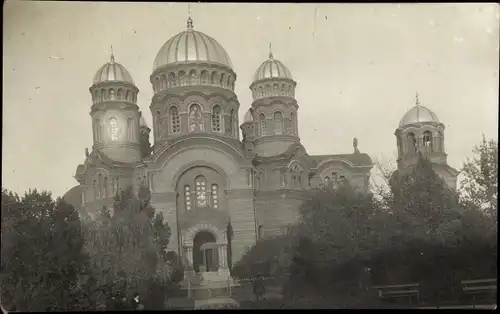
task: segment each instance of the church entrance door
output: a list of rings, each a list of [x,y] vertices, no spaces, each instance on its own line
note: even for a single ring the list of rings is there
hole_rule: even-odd
[[[218,252],[218,246],[216,242],[215,236],[211,233],[206,231],[201,231],[194,237],[193,242],[193,267],[196,272],[210,272],[217,271],[219,267]]]

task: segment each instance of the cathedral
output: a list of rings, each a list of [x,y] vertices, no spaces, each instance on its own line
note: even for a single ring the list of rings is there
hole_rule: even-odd
[[[63,197],[78,209],[82,215],[92,219],[103,206],[112,208],[113,196],[127,186],[137,187],[144,183],[150,189],[152,206],[163,214],[172,231],[169,249],[181,255],[187,269],[200,273],[227,278],[229,270],[258,239],[282,234],[298,219],[299,209],[309,190],[326,186],[333,187],[347,182],[357,190],[367,193],[373,164],[369,155],[359,152],[355,138],[352,153],[325,155],[309,155],[300,140],[298,123],[299,105],[295,97],[296,82],[290,70],[271,53],[256,70],[250,88],[254,99],[242,119],[238,115],[240,104],[234,91],[237,75],[234,71],[228,53],[214,38],[194,29],[193,22],[189,17],[186,29],[169,39],[158,51],[150,78],[154,94],[150,106],[153,123],[147,126],[137,103],[138,89],[128,71],[113,57],[97,71],[90,89],[92,103],[90,109],[93,134],[92,151],[87,150],[84,163],[77,166],[75,177],[78,184]],[[444,126],[431,111],[418,103],[405,114],[396,131],[399,170],[409,169],[415,163],[417,150],[429,156],[439,173],[450,186],[455,186],[457,171],[447,165],[444,147]],[[149,143],[150,131],[155,139],[151,150]]]

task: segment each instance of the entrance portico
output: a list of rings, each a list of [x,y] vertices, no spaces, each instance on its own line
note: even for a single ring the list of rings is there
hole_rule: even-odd
[[[226,233],[218,228],[210,224],[198,224],[186,230],[183,236],[183,247],[185,266],[187,270],[204,275],[210,275],[209,273],[221,275],[225,278],[229,277],[229,272],[227,260],[227,251],[228,247]]]

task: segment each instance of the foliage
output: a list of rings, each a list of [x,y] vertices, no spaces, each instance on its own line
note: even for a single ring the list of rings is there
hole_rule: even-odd
[[[2,269],[1,273],[2,287],[2,300],[22,311],[44,311],[49,308],[53,308],[65,310],[72,309],[92,309],[94,304],[82,287],[82,280],[88,273],[88,256],[83,249],[84,241],[78,214],[72,206],[59,199],[53,200],[51,194],[47,192],[29,191],[22,197],[2,189]]]
[[[97,271],[97,276],[100,286],[106,289],[105,297],[118,294],[125,295],[134,291],[138,291],[143,295],[149,295],[153,286],[159,289],[171,282],[174,269],[168,265],[167,260],[166,250],[170,237],[170,228],[163,218],[162,213],[156,213],[150,204],[150,197],[149,190],[142,185],[136,197],[131,187],[126,189],[115,197],[112,215],[106,207],[101,210],[98,221],[91,227],[88,240],[88,248]]]
[[[139,140],[140,140],[140,147],[141,157],[143,158],[151,156],[152,148],[149,137],[149,132],[141,132]]]
[[[495,223],[497,219],[498,203],[497,204],[498,175],[498,142],[492,139],[488,140],[483,136],[481,143],[473,149],[474,157],[466,161],[463,166],[462,171],[463,178],[460,189],[461,193],[461,201],[464,207],[484,210],[489,215],[494,218]]]

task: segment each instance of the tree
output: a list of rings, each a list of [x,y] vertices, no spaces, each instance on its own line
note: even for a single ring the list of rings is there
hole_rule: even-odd
[[[497,201],[498,175],[498,142],[492,139],[488,140],[483,136],[481,143],[472,150],[475,155],[472,159],[468,158],[464,164],[462,170],[463,178],[460,189],[461,195],[461,202],[465,208],[473,208],[483,210],[497,222],[497,217],[498,205]]]
[[[443,236],[447,235],[446,230],[451,230],[446,226],[455,225],[459,222],[460,213],[457,194],[448,188],[444,182],[432,169],[432,165],[428,159],[419,154],[417,163],[408,174],[400,174],[397,170],[393,175],[390,182],[391,188],[391,193],[386,201],[390,208],[393,215],[398,223],[397,233],[399,240],[414,239],[429,241],[438,240],[444,240]],[[407,230],[412,230],[411,234]]]
[[[150,193],[147,187],[141,186],[136,197],[131,187],[121,192],[115,197],[112,216],[106,208],[101,209],[99,220],[94,227],[96,234],[93,240],[89,239],[92,252],[92,259],[98,270],[100,286],[106,287],[108,297],[119,293],[125,294],[137,291],[146,296],[151,295],[152,290],[158,290],[165,286],[171,281],[172,273],[167,265],[166,252],[170,237],[170,230],[161,213],[156,213],[150,204]],[[147,301],[146,308],[157,307],[163,307],[163,299],[159,300],[155,297]]]
[[[3,189],[2,194],[2,301],[7,300],[20,311],[44,311],[51,307],[64,310],[73,309],[93,309],[93,304],[84,294],[79,284],[79,277],[86,275],[88,268],[88,257],[83,250],[83,238],[78,214],[72,206],[59,199],[54,201],[48,192],[29,191],[21,198]]]

